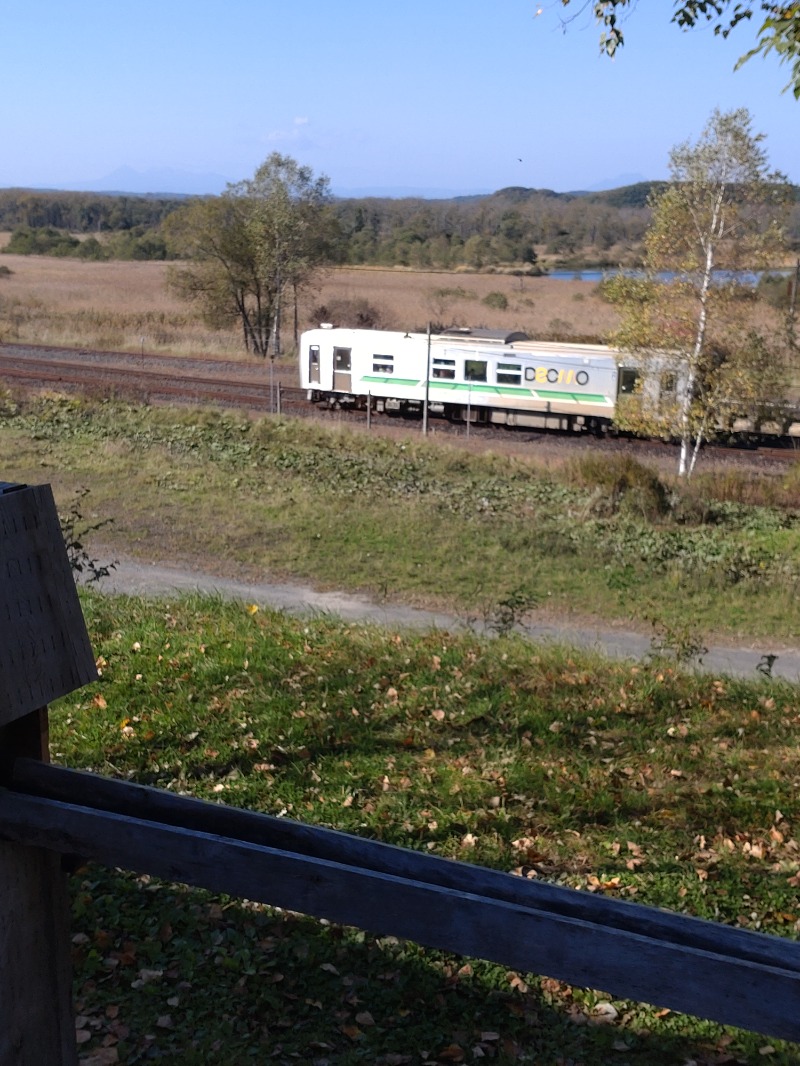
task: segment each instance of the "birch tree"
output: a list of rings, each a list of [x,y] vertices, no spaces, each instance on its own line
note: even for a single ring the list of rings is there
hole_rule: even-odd
[[[634,352],[644,372],[639,410],[680,441],[679,475],[688,477],[692,474],[700,447],[736,414],[753,414],[757,406],[775,398],[784,376],[785,350],[779,331],[768,332],[754,317],[755,293],[740,281],[740,272],[774,266],[784,250],[781,220],[787,204],[789,188],[783,176],[770,171],[761,134],[752,133],[749,111],[741,109],[726,113],[714,112],[697,142],[677,145],[670,154],[670,183],[652,201],[653,218],[645,239],[644,278],[617,278],[607,286],[610,298],[621,308],[623,318],[614,342],[624,350]]]

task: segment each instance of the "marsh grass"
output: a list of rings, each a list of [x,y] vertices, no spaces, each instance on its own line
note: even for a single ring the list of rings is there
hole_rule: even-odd
[[[219,332],[210,330],[166,288],[167,264],[156,262],[119,262],[95,263],[51,257],[2,255],[2,264],[12,273],[0,278],[0,335],[4,340],[126,350],[168,351],[180,354],[243,355],[240,332],[234,328]],[[300,310],[301,329],[318,324],[314,310],[324,306],[346,308],[372,307],[384,328],[425,329],[428,322],[525,330],[536,336],[551,337],[553,318],[561,320],[564,338],[601,340],[617,322],[614,310],[597,296],[591,283],[494,275],[446,274],[414,271],[341,268],[320,275],[318,285],[304,293]],[[496,297],[492,306],[482,302],[491,293],[504,297],[505,307]],[[572,299],[578,292],[586,298],[580,303]]]
[[[53,708],[53,758],[64,764],[342,830],[408,847],[779,935],[798,936],[797,885],[800,873],[795,797],[800,778],[798,688],[764,678],[754,683],[687,676],[663,663],[616,665],[566,649],[533,646],[512,636],[490,641],[438,631],[417,635],[321,617],[300,621],[250,606],[197,597],[151,601],[85,594],[83,604],[103,679]],[[154,1060],[226,1066],[248,1061],[346,1066],[366,1062],[389,1066],[449,1062],[643,1064],[796,1063],[797,1048],[632,1002],[612,1001],[603,990],[588,990],[265,908],[92,867],[72,879],[77,1000],[86,1055],[114,1047],[122,1064]]]

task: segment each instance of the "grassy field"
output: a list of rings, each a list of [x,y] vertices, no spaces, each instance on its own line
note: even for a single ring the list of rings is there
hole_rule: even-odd
[[[6,480],[53,482],[63,507],[80,487],[90,487],[90,511],[113,523],[102,531],[105,552],[208,566],[213,572],[301,579],[423,606],[446,608],[463,617],[491,618],[506,602],[552,614],[661,628],[679,642],[681,633],[763,641],[765,653],[798,634],[798,465],[772,476],[729,472],[699,476],[688,491],[623,456],[595,458],[593,453],[551,466],[503,455],[472,455],[432,440],[376,437],[301,421],[257,420],[219,412],[96,404],[55,396],[8,406],[0,424],[0,450]]]
[[[85,594],[84,607],[103,680],[60,703],[52,714],[53,755],[60,762],[497,868],[791,938],[800,931],[796,793],[800,782],[798,688],[763,679],[756,683],[684,676],[667,662],[622,666],[552,648],[534,648],[514,636],[491,641],[439,632],[418,636],[321,618],[303,621],[211,599],[148,601]],[[550,979],[414,947],[409,943],[90,866],[71,879],[78,1030],[85,1064],[164,1062],[192,1066],[298,1062],[320,1066],[528,1063],[541,1066],[797,1064],[800,1048]]]
[[[0,336],[3,340],[123,350],[242,356],[240,331],[218,332],[208,330],[165,287],[167,264],[155,262],[92,263],[49,257],[1,255],[0,264],[12,272],[0,278]],[[318,323],[321,317],[334,318],[351,307],[371,307],[382,327],[425,328],[430,320],[451,324],[527,330],[534,336],[602,339],[617,322],[614,311],[596,296],[592,283],[494,275],[442,274],[399,270],[337,269],[321,277],[319,287],[305,294],[301,308],[301,329]],[[483,302],[490,293],[500,293],[508,300],[504,311]]]

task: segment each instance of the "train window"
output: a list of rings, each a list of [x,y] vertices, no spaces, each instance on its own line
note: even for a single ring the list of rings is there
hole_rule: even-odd
[[[464,377],[466,381],[483,382],[487,382],[487,364],[486,360],[464,359]]]
[[[619,393],[625,395],[633,394],[640,379],[640,374],[638,370],[633,368],[621,367],[619,377]]]
[[[393,356],[389,355],[385,355],[373,354],[373,373],[377,373],[392,374],[394,369],[393,362]]]
[[[317,345],[311,345],[309,350],[310,360],[310,367],[319,367],[320,359],[320,347]]]
[[[434,358],[432,365],[432,377],[436,379],[446,379],[451,380],[455,378],[455,360],[440,358]]]
[[[351,370],[351,349],[341,348],[334,348],[334,370],[348,372]]]
[[[522,375],[522,369],[520,364],[498,363],[496,370],[496,379],[498,384],[521,385]]]

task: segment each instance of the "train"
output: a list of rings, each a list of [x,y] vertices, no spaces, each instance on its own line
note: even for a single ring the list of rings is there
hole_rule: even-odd
[[[656,405],[666,398],[673,402],[681,387],[680,372],[666,360],[663,373],[644,383],[631,355],[605,345],[531,340],[525,333],[463,327],[434,334],[337,327],[326,322],[301,334],[299,349],[300,382],[310,401],[336,407],[366,408],[405,417],[438,416],[454,421],[536,429],[603,434],[612,429],[620,405],[637,392]],[[757,424],[747,417],[732,418],[729,429],[738,437],[800,438],[800,421],[796,413],[765,418]]]
[[[430,335],[426,333],[340,328],[325,324],[302,333],[299,349],[301,385],[312,402],[326,402],[330,405],[364,407],[370,404],[373,410],[410,417],[427,413],[459,421],[541,429],[602,432],[612,424],[620,391],[633,391],[639,374],[634,367],[625,366],[621,353],[601,345],[531,341],[525,333],[463,328]]]

